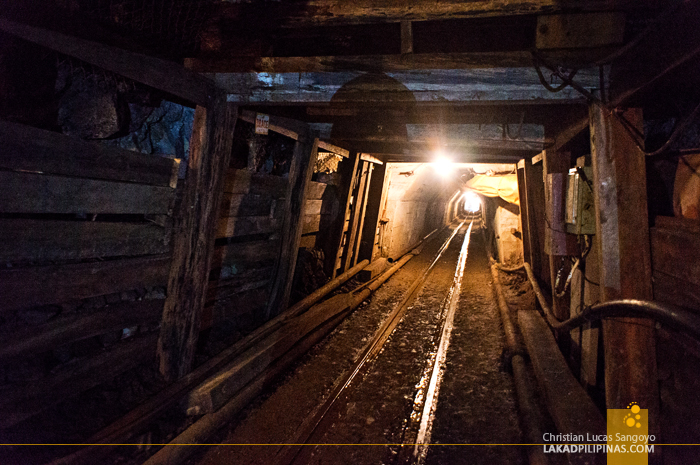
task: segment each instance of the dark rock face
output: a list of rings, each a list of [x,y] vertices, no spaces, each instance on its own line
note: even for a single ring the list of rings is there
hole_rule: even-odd
[[[57,85],[57,90],[62,93],[59,104],[58,115],[58,123],[63,133],[85,139],[104,139],[112,137],[118,134],[128,125],[129,117],[128,107],[122,100],[116,89],[111,89],[106,86],[101,86],[94,78],[76,73],[65,74],[70,72],[61,68]]]

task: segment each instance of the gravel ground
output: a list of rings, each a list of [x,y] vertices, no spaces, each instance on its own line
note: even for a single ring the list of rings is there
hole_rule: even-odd
[[[437,444],[509,444],[522,443],[511,376],[500,369],[504,342],[492,289],[490,273],[481,234],[473,233],[471,244],[436,411],[427,463],[524,463],[522,451],[518,446],[450,446]],[[313,441],[325,445],[304,448],[297,463],[397,463],[399,457],[405,458],[407,448],[399,445],[415,439],[417,424],[411,417],[421,378],[437,345],[441,326],[441,310],[452,282],[463,237],[462,231],[441,258],[418,296],[367,373],[353,383],[344,401],[332,415],[333,424]],[[204,465],[272,463],[282,444],[291,442],[304,420],[315,412],[327,397],[340,377],[351,369],[354,360],[370,340],[387,315],[402,298],[406,289],[425,270],[448,235],[447,230],[393,277],[365,304],[344,321],[329,337],[312,349],[289,375],[243,413],[220,438],[222,445],[204,450],[190,462]],[[522,299],[515,291],[513,300]]]

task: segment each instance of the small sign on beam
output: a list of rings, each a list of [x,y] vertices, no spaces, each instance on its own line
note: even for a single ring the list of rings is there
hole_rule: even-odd
[[[255,123],[255,134],[267,135],[268,134],[270,122],[269,123],[270,118],[268,114],[257,113]]]

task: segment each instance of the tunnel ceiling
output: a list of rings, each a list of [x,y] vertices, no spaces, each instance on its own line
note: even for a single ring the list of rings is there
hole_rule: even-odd
[[[228,100],[249,109],[313,123],[325,139],[347,149],[373,154],[385,161],[426,161],[436,146],[448,149],[462,162],[514,162],[549,147],[558,148],[585,129],[581,122],[587,117],[586,92],[603,88],[614,106],[627,102],[652,107],[660,95],[671,102],[671,113],[679,112],[673,103],[698,93],[700,67],[685,65],[697,50],[699,9],[680,1],[586,0],[447,1],[443,0],[383,1],[290,0],[282,2],[197,0],[171,3],[172,14],[159,15],[159,9],[138,7],[164,3],[157,0],[125,1],[87,0],[76,2],[30,0],[5,11],[4,15],[123,48],[183,62],[189,68],[212,77],[228,94]],[[544,86],[556,87],[563,81],[554,74],[572,75],[578,90],[569,85],[554,93]],[[599,60],[608,58],[605,66],[598,67]],[[624,53],[612,54],[630,44]]]

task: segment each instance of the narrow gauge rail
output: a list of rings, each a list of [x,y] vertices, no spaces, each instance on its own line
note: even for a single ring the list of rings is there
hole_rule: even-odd
[[[306,427],[300,430],[293,441],[281,449],[276,457],[275,464],[282,465],[308,463],[314,448],[332,424],[339,411],[346,407],[351,389],[357,386],[372,367],[372,363],[377,357],[406,313],[420,295],[421,291],[433,270],[455,238],[467,223],[463,220],[441,246],[428,268],[412,283],[401,301],[390,314],[367,346],[351,371],[345,375],[313,418],[307,420]],[[444,368],[446,353],[449,346],[453,320],[459,298],[473,223],[471,220],[465,232],[452,285],[439,313],[441,321],[437,346],[428,359],[414,402],[414,413],[404,426],[404,446],[397,460],[406,463],[421,463],[425,462],[435,408],[438,400],[441,372]]]

